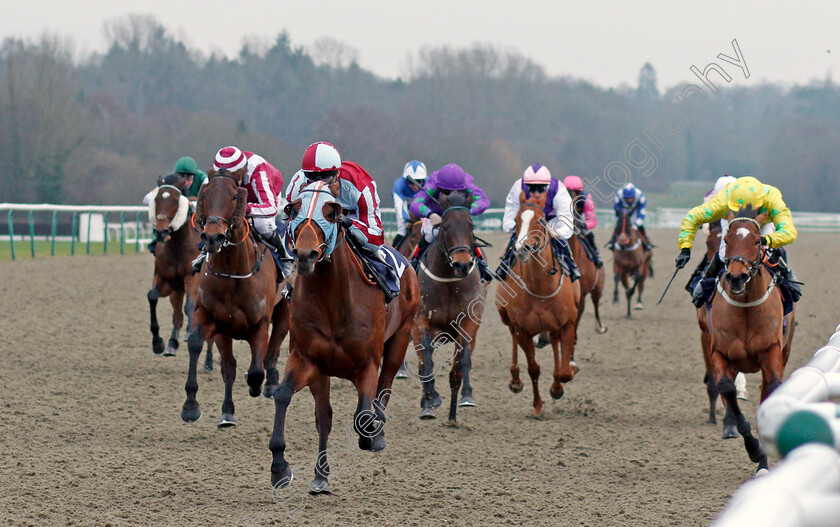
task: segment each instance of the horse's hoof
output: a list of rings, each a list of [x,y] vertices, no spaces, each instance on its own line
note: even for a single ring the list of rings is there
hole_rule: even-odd
[[[607,332],[607,327],[602,326],[597,328],[596,329],[596,333],[599,334],[603,334]]]
[[[309,493],[313,495],[324,494],[331,494],[331,489],[327,480],[315,479],[310,485]]]
[[[544,348],[550,344],[550,340],[540,335],[540,336],[535,346],[538,350]]]
[[[395,376],[396,379],[403,379],[408,378],[408,374],[406,368],[405,363],[403,363],[398,371]]]
[[[384,435],[380,434],[372,439],[370,443],[369,451],[374,452],[378,452],[384,450],[386,446]]]
[[[235,418],[233,414],[229,413],[223,413],[219,419],[217,426],[218,428],[222,428],[235,427],[236,425]]]
[[[162,355],[166,357],[175,357],[177,348],[174,347],[170,345],[166,346],[165,350],[163,351]]]
[[[516,383],[512,382],[509,383],[509,389],[514,393],[519,393],[523,390],[523,386],[520,380],[519,382]]]
[[[722,439],[732,439],[740,437],[735,424],[730,425],[724,425],[722,436]]]
[[[579,368],[576,364],[574,360],[570,361],[570,367],[575,375],[579,372]],[[569,381],[563,381],[566,382],[573,380],[571,379],[567,380]]]
[[[770,473],[768,469],[762,467],[757,470],[754,477],[757,478],[768,475]]]
[[[213,364],[212,360],[208,361],[205,361],[204,365],[203,366],[204,371],[208,372],[212,372],[213,370]]]
[[[274,392],[279,388],[279,384],[265,384],[263,389],[263,393],[264,397],[271,399],[274,395]]]
[[[458,404],[459,407],[475,407],[477,406],[476,402],[473,397],[469,396],[462,396]]]
[[[155,337],[157,338],[153,338],[153,352],[158,355],[162,354],[164,351],[165,346],[163,340],[159,337]]]
[[[198,405],[195,406],[197,407],[189,409],[185,407],[182,408],[181,417],[183,421],[187,423],[191,423],[196,421],[200,418],[202,414]]]
[[[643,304],[640,302],[633,307],[637,310],[643,310],[644,308]]]
[[[273,471],[271,474],[271,484],[273,488],[278,489],[282,489],[288,486],[293,481],[294,477],[293,473],[289,465],[283,472],[276,474]]]
[[[420,419],[423,420],[428,420],[435,419],[436,417],[434,410],[431,408],[422,408],[420,414]]]
[[[550,395],[554,400],[558,400],[562,398],[564,394],[564,389],[562,385],[561,385],[558,391],[555,391],[553,387],[551,387],[549,391]]]
[[[749,401],[749,396],[746,390],[741,391],[739,390],[736,395],[737,399],[743,400],[745,401]]]
[[[366,450],[366,451],[371,449],[371,444],[372,442],[370,438],[363,435],[359,436],[358,444],[360,449],[362,450]]]
[[[711,418],[705,422],[707,423],[705,424],[716,425],[717,423],[716,418]]]
[[[261,393],[261,386],[249,386],[249,395],[253,398],[254,398],[258,397]]]
[[[432,408],[437,408],[441,406],[443,401],[439,395],[435,394],[431,402]]]

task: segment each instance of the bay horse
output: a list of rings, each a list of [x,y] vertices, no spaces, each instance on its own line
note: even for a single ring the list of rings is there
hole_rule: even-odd
[[[315,401],[316,426],[319,436],[319,446],[314,479],[310,487],[312,493],[330,493],[328,480],[327,443],[332,424],[332,408],[330,404],[330,376],[351,380],[358,392],[358,403],[354,417],[354,429],[359,435],[359,448],[375,452],[384,449],[385,408],[390,398],[392,382],[404,358],[419,297],[416,275],[407,263],[401,278],[401,293],[386,306],[383,291],[365,276],[358,258],[347,245],[346,232],[337,224],[341,219],[342,208],[336,200],[340,183],[336,180],[330,186],[319,180],[303,188],[300,198],[287,205],[286,212],[290,216],[289,231],[298,272],[291,298],[290,352],[282,382],[274,393],[275,417],[269,448],[272,452],[271,483],[275,488],[286,487],[293,479],[292,471],[284,456],[286,447],[285,432],[286,413],[294,393],[308,386]]]
[[[153,336],[153,353],[174,356],[179,345],[179,332],[183,324],[185,313],[187,317],[187,336],[192,331],[193,299],[197,279],[192,272],[192,260],[198,256],[199,234],[189,225],[190,202],[185,194],[183,176],[171,174],[164,178],[158,178],[158,187],[149,205],[149,218],[156,242],[153,284],[147,295],[150,308],[150,329]],[[166,348],[159,334],[159,326],[157,318],[157,304],[160,297],[168,297],[173,308],[173,329]],[[208,342],[204,366],[207,371],[212,370],[212,342]]]
[[[785,317],[781,293],[776,286],[776,277],[763,266],[767,251],[761,242],[760,226],[767,220],[769,212],[758,214],[750,205],[735,213],[729,212],[729,228],[725,238],[727,252],[725,261],[726,271],[717,283],[717,293],[712,300],[710,315],[710,369],[718,392],[734,416],[737,430],[744,439],[745,448],[751,460],[758,463],[758,470],[767,469],[767,457],[758,440],[752,435],[750,424],[739,408],[734,381],[737,372],[751,373],[761,371],[761,398],[762,402],[781,382],[790,351],[795,325],[795,308]]]
[[[650,273],[651,265],[651,252],[645,250],[640,232],[631,220],[631,215],[630,211],[624,211],[619,217],[614,230],[615,247],[613,251],[613,260],[615,284],[613,301],[614,305],[619,302],[618,285],[620,281],[624,287],[627,301],[627,318],[631,318],[631,298],[638,288],[637,302],[634,309],[643,310],[642,298],[645,280]],[[632,288],[630,284],[631,277],[633,281]]]
[[[418,371],[423,389],[420,419],[435,419],[434,408],[443,404],[434,387],[435,376],[433,354],[443,346],[454,345],[454,352],[451,356],[452,366],[449,376],[451,394],[449,416],[449,423],[457,422],[457,407],[476,407],[470,381],[471,363],[486,297],[487,283],[482,279],[478,268],[474,224],[470,213],[473,197],[457,191],[446,195],[441,193],[438,202],[442,211],[442,218],[437,236],[423,256],[419,265],[420,306],[415,317],[412,337],[418,357]],[[458,400],[459,389],[462,396]]]
[[[394,247],[398,252],[408,259],[411,258],[412,254],[414,251],[422,236],[421,230],[422,222],[413,217],[412,218],[408,233],[401,241],[399,245]]]
[[[701,346],[705,369],[704,382],[707,386],[707,391],[709,399],[709,415],[708,424],[717,424],[716,415],[716,404],[718,396],[717,388],[711,373],[711,330],[709,306],[705,305],[697,309],[698,326],[701,332]],[[722,229],[721,220],[709,223],[709,230],[706,240],[706,262],[711,262],[719,250],[722,237]],[[739,437],[735,423],[734,417],[727,407],[724,421],[723,438],[726,439]],[[736,394],[739,399],[748,400],[746,389],[746,379],[743,373],[739,372],[735,378]]]
[[[266,247],[257,243],[245,217],[248,190],[240,186],[239,181],[224,169],[216,172],[211,168],[208,181],[200,191],[194,217],[194,224],[201,228],[201,238],[205,243],[208,254],[199,274],[194,315],[195,329],[188,343],[190,357],[188,378],[185,387],[187,397],[180,415],[185,422],[194,422],[202,415],[196,397],[198,386],[195,373],[200,344],[204,340],[213,340],[219,349],[222,376],[225,384],[225,393],[218,428],[236,426],[232,389],[236,373],[236,361],[233,355],[232,339],[247,340],[251,349],[251,363],[246,375],[250,395],[256,398],[268,371],[264,395],[270,397],[278,382],[276,364],[281,344],[288,330],[289,316],[288,305],[278,293],[275,265]]]
[[[554,400],[561,398],[564,392],[563,384],[572,380],[577,370],[571,363],[574,350],[579,305],[581,301],[580,281],[572,281],[558,270],[551,251],[549,236],[545,220],[545,194],[534,196],[525,201],[524,192],[520,197],[521,206],[516,218],[515,260],[507,277],[499,285],[496,296],[496,306],[503,323],[508,326],[512,339],[512,355],[510,388],[515,394],[523,389],[518,362],[518,345],[525,353],[534,394],[533,404],[535,417],[542,415],[543,402],[539,394],[538,383],[540,368],[535,358],[534,335],[548,330],[554,357],[553,381],[549,393]]]

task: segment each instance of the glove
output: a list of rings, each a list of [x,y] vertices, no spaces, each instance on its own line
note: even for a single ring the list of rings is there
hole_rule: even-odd
[[[353,220],[350,217],[346,216],[342,216],[341,223],[342,226],[349,229],[349,228],[353,226],[354,224]]]
[[[686,265],[690,258],[691,254],[691,249],[687,248],[683,248],[680,253],[676,258],[676,265],[677,269],[682,269]]]
[[[768,248],[772,248],[771,241],[769,235],[766,235],[761,237],[761,244],[766,247]]]

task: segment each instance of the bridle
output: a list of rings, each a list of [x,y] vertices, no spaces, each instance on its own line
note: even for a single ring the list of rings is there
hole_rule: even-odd
[[[620,236],[630,237],[627,226],[629,222],[630,214],[623,214],[619,220],[620,229],[618,235],[616,236],[616,243],[618,250],[625,251],[633,251],[637,249],[641,244],[641,237],[638,238],[636,242],[629,246],[624,246],[617,242],[617,238]],[[630,230],[632,233],[632,226]]]
[[[316,262],[322,261],[329,257],[329,253],[326,249],[332,245],[333,249],[339,244],[339,229],[337,226],[333,232],[332,241],[329,241],[325,235],[324,239],[317,248],[319,256]],[[317,239],[318,235],[313,224],[313,220],[312,216],[314,208],[318,201],[316,197],[313,196],[309,212],[307,211],[306,221],[301,225],[305,229],[311,229],[315,234]],[[335,197],[329,189],[329,187],[320,187],[316,186],[311,188],[304,188],[299,191],[299,194],[308,193],[323,193],[328,195],[332,198],[332,202],[336,202]],[[291,243],[292,247],[296,247],[296,240],[295,229],[289,228],[287,235]]]
[[[243,237],[238,242],[231,241],[233,226],[230,218],[226,218],[218,216],[210,216],[205,218],[201,225],[202,231],[209,224],[216,224],[225,229],[224,234],[225,240],[222,247],[239,245],[247,239],[250,233],[250,226],[248,221],[243,218],[243,222],[245,226],[245,232]],[[208,180],[208,185],[210,179],[222,177],[231,179],[234,183],[237,190],[240,184],[234,177],[227,174],[213,174]],[[195,220],[195,212],[191,221],[194,228],[196,227]]]
[[[174,231],[171,224],[175,216],[159,213],[157,211],[157,207],[155,207],[156,217],[158,219],[165,219],[169,222],[166,229],[159,231],[155,231],[160,233],[161,236],[166,235],[171,235]],[[160,193],[160,189],[168,188],[174,190],[177,194],[176,201],[179,201],[180,197],[183,193],[178,187],[169,184],[165,184],[158,187],[158,194]],[[177,215],[177,208],[176,213]]]
[[[756,276],[761,267],[766,251],[765,247],[759,241],[759,251],[755,260],[751,260],[741,255],[734,255],[725,259],[725,263],[727,270],[726,276],[731,276],[728,269],[732,262],[740,262],[747,268],[749,276],[744,284],[745,289],[751,279]],[[729,228],[731,230],[733,224],[739,221],[748,221],[755,225],[760,235],[761,227],[757,221],[752,218],[744,217],[738,217],[730,221]]]
[[[446,240],[444,220],[447,214],[454,210],[466,210],[469,214],[469,208],[462,206],[451,206],[444,211],[442,215],[439,233],[437,238],[440,248],[444,255],[449,266],[454,268],[454,263],[451,256],[460,252],[468,252],[471,257],[471,265],[474,265],[476,256],[474,244],[468,246],[462,245],[451,247],[447,247]],[[469,222],[471,230],[474,228],[471,218]]]
[[[552,276],[559,272],[553,249],[550,248],[551,241],[545,224],[545,220],[541,219],[538,223],[540,224],[542,230],[552,258],[552,267],[547,273]],[[544,209],[537,204],[524,202],[520,205],[523,207],[529,207],[537,210],[544,214]],[[539,249],[542,250],[544,246]],[[561,285],[562,283],[562,276],[561,278]]]

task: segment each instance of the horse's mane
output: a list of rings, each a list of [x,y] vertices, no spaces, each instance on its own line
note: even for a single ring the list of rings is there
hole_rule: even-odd
[[[758,216],[759,210],[753,208],[752,204],[748,204],[743,207],[736,212],[734,216],[736,218],[747,218],[754,219]]]
[[[452,206],[466,206],[467,199],[466,192],[457,191],[451,193],[446,197],[446,201]]]

